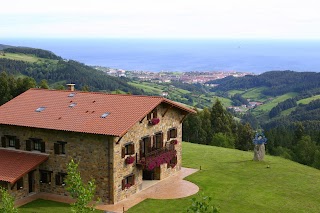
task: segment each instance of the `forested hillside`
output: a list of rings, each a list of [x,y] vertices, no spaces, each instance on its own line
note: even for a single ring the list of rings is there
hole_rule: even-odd
[[[275,96],[282,95],[289,92],[296,92],[301,93],[306,92],[316,94],[320,94],[320,73],[312,72],[304,72],[282,71],[270,71],[257,76],[249,75],[241,78],[237,78],[232,76],[221,79],[207,82],[214,84],[220,84],[212,90],[215,91],[242,90],[258,87],[265,87],[267,88],[261,92],[265,95]]]
[[[62,60],[61,57],[54,55],[52,52],[38,49],[28,48],[8,48],[4,50],[5,56],[0,57],[0,72],[4,71],[10,74],[17,76],[22,75],[34,78],[38,82],[44,79],[46,79],[50,85],[56,83],[63,85],[66,83],[76,83],[76,88],[80,89],[86,86],[92,91],[107,91],[109,92],[117,90],[134,94],[142,94],[142,90],[136,88],[128,84],[126,79],[112,77],[105,74],[101,71],[96,70],[79,62],[71,60]],[[8,54],[23,54],[27,56],[32,55],[36,61],[32,62],[25,60],[13,60],[9,58],[14,56]]]

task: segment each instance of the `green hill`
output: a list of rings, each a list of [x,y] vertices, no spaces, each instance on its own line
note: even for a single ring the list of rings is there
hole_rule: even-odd
[[[254,213],[295,212],[299,213],[304,212],[320,212],[320,198],[318,195],[320,191],[320,171],[279,157],[275,157],[267,155],[264,162],[256,162],[252,161],[253,153],[231,149],[188,143],[183,143],[183,166],[187,167],[196,168],[202,167],[202,170],[188,177],[187,180],[197,184],[200,188],[200,192],[213,197],[213,204],[219,207],[221,212],[236,213]],[[187,207],[191,205],[191,197],[172,200],[160,200],[148,199],[128,210],[129,213],[142,212],[154,213],[159,212],[186,212]],[[271,168],[266,168],[268,164]]]
[[[76,83],[76,89],[80,89],[87,85],[93,91],[105,91],[109,92],[117,90],[134,94],[143,94],[142,90],[128,84],[128,80],[124,78],[118,78],[106,75],[104,72],[97,70],[91,67],[73,60],[64,60],[60,57],[49,51],[39,49],[20,47],[12,47],[4,49],[0,55],[0,72],[5,71],[9,74],[17,76],[26,76],[34,78],[38,82],[44,79],[48,81],[50,85],[63,85],[66,83]],[[7,46],[1,45],[2,48]]]

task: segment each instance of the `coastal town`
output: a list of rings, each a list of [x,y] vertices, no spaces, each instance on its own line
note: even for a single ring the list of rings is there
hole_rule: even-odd
[[[138,80],[145,81],[151,81],[159,83],[169,83],[172,81],[179,81],[183,83],[187,83],[191,84],[195,83],[206,84],[206,86],[212,86],[210,87],[216,86],[213,84],[207,84],[207,82],[212,80],[221,79],[230,76],[238,77],[242,77],[246,75],[255,75],[249,72],[225,71],[201,71],[179,72],[175,72],[163,71],[159,72],[145,71],[128,71],[121,69],[108,68],[99,66],[94,66],[95,69],[100,70],[104,72],[109,75],[117,77],[125,77]]]

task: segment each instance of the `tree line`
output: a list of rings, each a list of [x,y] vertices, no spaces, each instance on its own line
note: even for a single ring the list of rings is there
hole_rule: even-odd
[[[211,109],[205,108],[199,112],[196,108],[197,114],[189,115],[184,122],[183,127],[183,141],[189,141],[195,143],[217,146],[240,149],[241,150],[252,150],[253,148],[252,141],[254,132],[249,123],[244,124],[240,122],[235,120],[231,113],[226,110],[222,105],[218,98],[213,105]]]

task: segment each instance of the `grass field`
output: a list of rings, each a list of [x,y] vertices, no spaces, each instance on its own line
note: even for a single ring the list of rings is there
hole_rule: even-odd
[[[297,102],[297,104],[301,104],[299,103],[304,104],[308,104],[312,101],[318,99],[320,99],[320,95],[316,95],[311,97],[303,99],[302,99]]]
[[[265,162],[256,162],[252,161],[253,153],[223,148],[187,143],[183,143],[183,166],[188,167],[197,168],[202,167],[202,170],[186,178],[200,187],[200,192],[213,197],[213,204],[219,207],[221,212],[234,213],[259,213],[306,212],[320,212],[320,197],[318,196],[320,191],[320,171],[279,157],[266,156]],[[129,209],[128,213],[139,213],[186,212],[186,208],[191,204],[190,197],[172,200],[160,200],[148,199],[137,205]],[[270,168],[266,167],[270,164]]]
[[[260,106],[259,106],[256,108],[257,110],[266,111],[268,112],[280,102],[284,101],[288,99],[296,96],[297,94],[298,93],[288,93],[277,97],[271,100],[271,101],[264,104]]]
[[[13,60],[17,60],[29,62],[36,62],[40,59],[36,57],[35,56],[23,54],[9,53],[5,53],[5,56],[1,55],[0,54],[0,58],[5,58]]]

